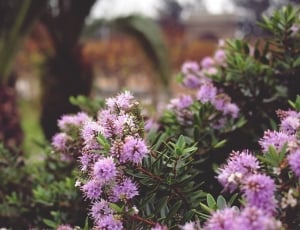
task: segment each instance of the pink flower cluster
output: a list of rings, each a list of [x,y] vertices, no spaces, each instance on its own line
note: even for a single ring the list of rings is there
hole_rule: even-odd
[[[292,194],[293,190],[291,187],[287,194],[285,194],[286,191],[277,191],[276,188],[275,180],[261,171],[263,170],[256,157],[247,150],[240,152],[233,152],[227,162],[219,171],[217,178],[227,191],[232,192],[237,189],[241,190],[244,200],[243,207],[240,212],[233,208],[228,208],[216,211],[207,222],[204,229],[240,229],[241,225],[245,229],[282,229],[281,223],[275,220],[279,202],[275,199],[283,195],[281,202],[281,208],[285,208],[289,205],[293,208],[297,202]],[[279,131],[273,131],[267,130],[259,141],[263,153],[268,155],[271,150],[280,155],[283,150],[286,156],[281,163],[276,174],[280,175],[281,167],[290,168],[296,177],[300,177],[300,147],[299,143],[300,123],[300,113],[293,111],[277,111],[281,121]],[[286,183],[279,179],[276,183]],[[279,192],[282,195],[278,196]]]
[[[259,172],[260,167],[257,159],[250,152],[245,150],[241,152],[233,152],[225,165],[219,170],[218,179],[221,184],[227,189],[231,192],[238,188],[243,192],[243,196],[245,200],[247,206],[254,206],[270,214],[274,213],[276,209],[275,194],[275,184],[274,180],[270,177],[266,175]]]
[[[191,61],[185,62],[182,67],[183,80],[182,82],[183,86],[193,92],[194,91],[193,95],[182,95],[170,101],[168,108],[175,111],[178,120],[182,125],[188,124],[192,124],[193,113],[190,108],[195,102],[199,102],[202,104],[210,103],[217,111],[221,112],[223,116],[230,118],[237,118],[239,113],[239,109],[237,105],[231,102],[231,98],[215,86],[209,76],[217,73],[219,68],[225,64],[226,55],[223,49],[220,49],[216,51],[214,58],[208,57],[203,59],[199,65],[197,62]],[[223,126],[225,122],[224,119],[220,119],[214,127],[219,128]]]
[[[52,144],[58,150],[68,149],[68,140],[73,138],[70,132],[78,133],[77,138],[81,141],[80,148],[73,151],[80,151],[79,163],[83,175],[75,185],[80,187],[85,197],[90,200],[92,204],[90,214],[95,223],[95,229],[123,229],[122,216],[123,212],[129,211],[133,208],[131,200],[138,195],[138,185],[125,173],[124,168],[130,165],[134,167],[142,162],[143,158],[150,152],[143,138],[143,129],[138,108],[138,104],[129,92],[125,91],[117,96],[106,100],[106,108],[99,111],[96,121],[82,113],[73,116],[71,115],[65,116],[58,122],[62,132],[54,136]],[[110,205],[114,203],[123,207],[122,212],[114,210]]]
[[[248,230],[258,230],[256,229],[265,230],[277,230],[282,229],[282,225],[280,221],[278,221],[272,216],[266,213],[262,210],[254,206],[248,206],[243,209],[239,211],[238,209],[234,208],[226,208],[222,210],[217,210],[206,223],[203,230],[237,230],[241,229]]]
[[[267,153],[270,147],[274,148],[277,152],[284,151],[283,147],[286,146],[288,154],[287,156],[287,160],[290,167],[297,177],[300,177],[300,147],[299,143],[300,123],[300,113],[292,110],[286,111],[280,110],[277,112],[281,120],[280,127],[279,131],[271,131],[269,130],[265,131],[264,136],[260,139],[259,143],[262,149],[263,153]]]
[[[124,205],[126,210],[130,210],[130,200],[139,194],[137,185],[131,178],[127,176],[123,169],[126,164],[136,165],[141,163],[143,158],[148,154],[149,150],[142,136],[141,120],[138,118],[139,114],[137,103],[129,92],[125,91],[114,98],[110,98],[106,100],[107,107],[99,112],[97,120],[85,123],[82,129],[81,135],[85,144],[82,150],[82,156],[80,159],[82,171],[87,172],[88,178],[81,187],[85,196],[92,201],[91,215],[95,222],[96,228],[103,229],[123,229],[122,218],[122,213],[118,213],[110,207],[110,203],[120,204]]]

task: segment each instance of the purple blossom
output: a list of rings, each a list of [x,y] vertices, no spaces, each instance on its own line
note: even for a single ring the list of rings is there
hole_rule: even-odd
[[[192,74],[189,74],[185,75],[185,76],[183,80],[183,85],[188,88],[193,89],[194,89],[198,88],[201,84],[201,80],[196,76]]]
[[[263,210],[267,213],[271,214],[275,212],[276,207],[275,196],[274,197],[275,189],[275,184],[273,179],[266,175],[260,174],[252,174],[254,175],[249,175],[244,181],[242,188],[243,193],[248,206],[254,206]]]
[[[117,183],[112,189],[112,193],[110,197],[110,200],[114,202],[116,202],[120,200],[128,200],[138,195],[138,191],[137,186],[130,178],[123,178],[121,182]]]
[[[110,214],[111,215],[106,215],[104,216],[96,222],[96,226],[95,229],[104,230],[123,230],[124,228],[122,223],[120,219],[117,219],[114,215]]]
[[[103,135],[107,138],[111,138],[118,134],[122,133],[123,127],[123,123],[119,121],[118,120],[118,116],[110,111],[111,110],[102,110],[98,115],[98,119],[100,124],[103,126]],[[119,122],[116,122],[117,121]]]
[[[87,145],[88,148],[99,148],[99,145],[97,141],[96,142],[96,137],[99,133],[103,133],[103,129],[98,123],[94,121],[91,121],[84,124],[81,130],[81,137],[83,138],[85,145]]]
[[[290,142],[295,140],[295,136],[291,136],[283,132],[273,131],[268,130],[264,132],[264,134],[263,138],[260,139],[259,143],[262,148],[262,151],[265,153],[269,151],[269,147],[272,146],[277,152],[281,151],[284,145],[284,144],[288,144]]]
[[[199,221],[194,222],[190,221],[191,222],[188,222],[181,226],[180,227],[181,230],[200,230],[201,228]]]
[[[224,48],[225,46],[225,40],[223,39],[219,39],[218,44],[219,49],[220,48]]]
[[[72,230],[75,228],[73,228],[69,225],[59,225],[56,230]]]
[[[237,118],[239,113],[239,109],[237,105],[233,103],[226,103],[224,106],[223,110],[223,114],[226,115],[228,114],[229,115],[233,118]]]
[[[139,138],[136,138],[132,136],[127,136],[125,140],[125,142],[123,146],[123,151],[120,157],[120,161],[122,162],[126,162],[129,161],[138,164],[139,162],[140,164],[142,160],[149,151],[143,139]]]
[[[264,211],[254,206],[247,206],[241,211],[240,215],[237,219],[236,222],[236,226],[237,228],[243,226],[243,230],[274,230],[278,229],[278,230],[282,228],[280,221],[275,220],[275,218],[269,214],[264,212]]]
[[[222,65],[225,63],[226,58],[226,54],[224,50],[222,49],[220,49],[216,51],[214,55],[214,58],[217,64]]]
[[[157,121],[152,118],[148,118],[150,119],[145,120],[144,128],[146,132],[154,131],[158,131],[159,127],[159,125]]]
[[[84,153],[79,157],[79,159],[81,167],[81,171],[85,171],[88,170],[89,167],[92,161],[92,154]]]
[[[103,158],[98,160],[95,164],[93,170],[93,174],[94,178],[103,182],[107,182],[114,179],[115,178],[117,174],[117,170],[116,166],[112,157],[106,157],[108,158]]]
[[[191,96],[189,95],[182,95],[177,98],[175,98],[171,100],[169,105],[168,106],[169,109],[181,110],[189,107],[193,102],[193,100]]]
[[[132,104],[133,96],[129,91],[126,91],[120,94],[116,97],[112,98],[108,98],[106,101],[106,104],[110,110],[125,110],[125,111],[131,108]]]
[[[221,129],[225,127],[227,121],[226,117],[223,117],[219,118],[220,119],[214,121],[211,123],[211,127],[212,127],[217,130]]]
[[[102,192],[102,188],[103,184],[98,180],[90,180],[85,184],[81,187],[81,188],[84,193],[85,197],[91,200],[97,200],[100,196]]]
[[[106,200],[102,199],[101,200],[94,203],[93,204],[91,208],[90,214],[91,216],[95,221],[95,222],[99,222],[101,219],[102,218],[107,215],[113,214],[113,212],[111,208],[110,209],[109,204]]]
[[[80,112],[75,115],[63,115],[58,121],[58,126],[61,130],[68,131],[70,127],[71,126],[80,127],[86,122],[92,121],[91,120],[91,119],[87,114],[83,112]]]
[[[297,177],[300,177],[300,149],[298,148],[297,150],[290,153],[287,157],[288,162],[290,166],[290,167]]]
[[[217,110],[223,112],[223,114],[228,113],[228,108],[225,107],[230,103],[230,99],[228,95],[224,94],[218,94],[220,95],[216,96],[215,100],[212,101],[212,103],[216,109]]]
[[[237,210],[233,208],[226,208],[222,210],[218,210],[212,214],[211,218],[207,221],[203,229],[206,230],[237,230],[236,228],[235,221],[239,214]]]
[[[217,93],[217,88],[212,85],[211,83],[207,83],[202,85],[197,93],[196,99],[197,98],[201,103],[205,103],[210,102],[210,103],[214,101]]]
[[[124,142],[123,144],[122,140],[118,139],[116,140],[112,143],[112,145],[110,149],[110,154],[114,157],[118,159],[120,161],[121,154],[122,156],[123,154],[123,146]]]
[[[241,152],[237,151],[238,152],[232,152],[229,159],[228,158],[227,164],[222,167],[224,168],[221,168],[217,177],[218,181],[227,189],[231,192],[235,190],[242,180],[246,177],[254,173],[260,168],[259,165],[257,158],[251,154],[248,150],[245,150]]]
[[[284,115],[284,117],[282,117],[280,127],[280,131],[281,131],[289,135],[294,135],[296,132],[298,128],[299,130],[300,124],[300,113],[298,113],[294,111],[282,111],[281,113],[285,114]]]
[[[134,122],[134,117],[128,114],[123,114],[118,116],[115,122],[115,128],[120,136],[124,128],[125,127],[129,129],[131,131],[135,130],[137,127],[135,120]]]
[[[214,66],[215,62],[211,57],[206,57],[204,58],[203,58],[201,62],[201,66],[202,68],[207,69]]]
[[[67,149],[67,143],[73,139],[65,133],[61,132],[62,133],[58,133],[53,136],[52,139],[51,145],[57,150],[63,152],[65,152]]]
[[[215,67],[210,67],[204,70],[205,75],[214,75],[218,73],[218,69]]]
[[[191,74],[189,73],[194,73],[199,71],[199,66],[197,62],[192,61],[189,61],[185,62],[182,66],[181,70],[184,75]]]

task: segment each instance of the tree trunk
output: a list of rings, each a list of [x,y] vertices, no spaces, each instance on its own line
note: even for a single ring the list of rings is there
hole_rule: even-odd
[[[64,114],[73,113],[79,110],[78,108],[70,104],[69,100],[70,96],[76,96],[80,94],[85,95],[89,95],[92,84],[92,67],[90,63],[85,63],[81,54],[81,47],[77,46],[74,52],[62,47],[57,49],[57,53],[46,62],[46,67],[42,81],[42,99],[41,124],[44,132],[47,139],[49,139],[58,131],[57,120]]]
[[[3,142],[4,146],[13,152],[17,151],[21,145],[23,140],[23,131],[21,127],[20,116],[18,112],[17,101],[17,97],[16,90],[14,86],[14,76],[9,78],[11,82],[8,84],[0,84],[0,142]]]

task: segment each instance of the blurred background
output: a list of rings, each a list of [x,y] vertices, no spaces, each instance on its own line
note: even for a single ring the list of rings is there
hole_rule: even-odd
[[[199,62],[203,57],[212,55],[220,39],[235,38],[250,38],[267,36],[256,26],[256,21],[261,19],[263,14],[270,15],[274,10],[288,3],[298,4],[299,0],[150,0],[83,0],[0,0],[0,139],[12,148],[23,146],[26,152],[35,152],[34,143],[49,139],[57,130],[56,121],[63,114],[75,112],[79,109],[69,103],[70,96],[84,95],[91,97],[109,97],[124,89],[129,89],[142,102],[157,107],[181,90],[174,83],[184,61],[192,60]]]

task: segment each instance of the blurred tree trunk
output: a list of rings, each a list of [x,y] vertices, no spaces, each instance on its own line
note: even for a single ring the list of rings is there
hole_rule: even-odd
[[[92,84],[92,66],[83,59],[81,46],[77,43],[85,21],[95,0],[58,0],[55,5],[49,5],[48,9],[42,17],[42,21],[46,26],[52,40],[55,53],[46,62],[46,66],[42,82],[41,123],[45,136],[49,139],[58,131],[57,120],[64,114],[76,112],[78,109],[69,103],[69,97],[79,95],[77,94],[89,95]]]
[[[8,1],[0,1],[0,141],[3,142],[4,146],[14,152],[20,147],[23,139],[23,133],[20,122],[20,117],[18,113],[17,98],[15,87],[16,76],[12,69],[16,54],[20,47],[24,38],[29,32],[32,26],[46,5],[46,0],[25,0],[21,1],[17,0],[12,0]]]
[[[0,140],[5,144],[3,145],[11,151],[17,150],[15,149],[20,146],[22,142],[23,138],[23,133],[21,128],[20,119],[19,112],[18,114],[17,97],[15,87],[15,75],[13,72],[9,78],[11,81],[5,84],[0,84],[0,115],[1,113],[0,120]]]
[[[43,89],[42,93],[42,102],[41,123],[46,137],[49,139],[58,131],[57,125],[57,121],[63,114],[72,113],[78,111],[78,108],[70,104],[69,99],[70,96],[75,96],[80,94],[85,95],[89,95],[92,83],[92,69],[90,63],[84,63],[81,55],[78,54],[81,50],[80,46],[76,46],[73,50],[67,50],[63,47],[56,52],[55,55],[47,60],[45,75],[42,80],[42,85]]]

